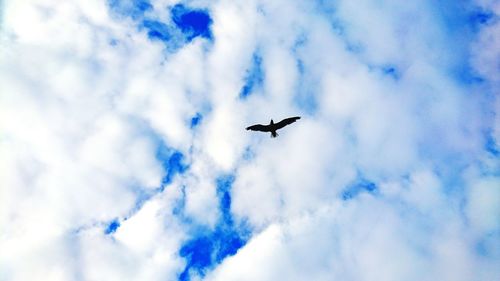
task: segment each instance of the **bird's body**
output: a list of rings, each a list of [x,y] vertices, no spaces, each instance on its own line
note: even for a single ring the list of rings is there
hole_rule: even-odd
[[[276,123],[271,119],[269,125],[264,125],[258,124],[247,127],[246,130],[258,131],[265,132],[271,132],[271,137],[277,137],[278,135],[276,131],[296,121],[302,117],[297,116],[296,117],[292,117],[281,120],[280,122]]]

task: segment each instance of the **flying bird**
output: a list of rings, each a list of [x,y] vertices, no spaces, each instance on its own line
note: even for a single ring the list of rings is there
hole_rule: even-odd
[[[266,125],[258,124],[247,127],[246,130],[258,131],[265,132],[271,132],[271,137],[274,138],[278,136],[277,132],[276,131],[296,121],[302,117],[296,116],[296,117],[292,117],[284,119],[277,123],[276,123],[271,119],[269,125]]]

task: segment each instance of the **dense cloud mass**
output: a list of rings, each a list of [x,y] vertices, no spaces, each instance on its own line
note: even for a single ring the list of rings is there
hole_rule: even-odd
[[[0,280],[468,280],[500,280],[500,2],[493,0],[459,1],[398,1],[394,0],[322,1],[278,0],[274,1],[80,0],[0,0]],[[246,126],[297,115],[302,119],[279,132],[279,138],[243,130]]]

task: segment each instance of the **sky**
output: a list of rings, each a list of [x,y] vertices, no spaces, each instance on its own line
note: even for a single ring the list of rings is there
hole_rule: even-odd
[[[387,0],[272,0],[192,0],[0,0],[0,280],[183,280],[343,280],[347,281],[398,280],[500,281],[500,0],[429,0],[409,1]],[[279,132],[279,137],[271,139],[268,133],[245,131],[248,125],[276,122],[291,115],[303,118]]]

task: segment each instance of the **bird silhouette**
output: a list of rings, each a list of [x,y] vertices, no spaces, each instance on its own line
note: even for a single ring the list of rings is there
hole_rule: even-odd
[[[284,119],[277,123],[276,123],[271,119],[269,125],[266,125],[258,124],[247,127],[246,130],[258,131],[265,132],[271,132],[271,137],[274,138],[278,136],[277,132],[276,131],[296,121],[302,117],[296,116],[296,117],[292,117]]]

